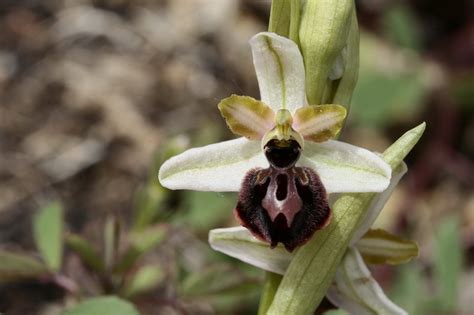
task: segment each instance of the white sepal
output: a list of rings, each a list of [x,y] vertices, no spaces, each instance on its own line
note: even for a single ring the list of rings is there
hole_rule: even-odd
[[[268,168],[268,163],[262,152],[259,141],[251,141],[244,138],[239,138],[232,140],[226,141],[197,148],[190,149],[182,153],[167,160],[161,167],[159,173],[159,179],[162,185],[170,189],[185,189],[201,191],[214,191],[218,192],[227,191],[239,191],[243,179],[245,175],[249,170],[257,167]]]
[[[380,157],[376,154],[365,149],[339,141],[330,140],[323,143],[315,143],[307,141],[301,157],[297,165],[310,167],[317,172],[328,193],[353,192],[380,192],[385,190],[388,186],[390,182],[391,170],[390,166]]]
[[[297,45],[291,40],[273,33],[267,32],[262,32],[253,36],[249,42],[252,50],[254,66],[256,72],[262,101],[271,107],[275,112],[282,108],[286,108],[292,113],[299,107],[306,105],[305,82],[305,71],[302,57]]]
[[[333,303],[351,314],[376,314],[399,315],[409,314],[388,299],[379,285],[372,277],[360,254],[356,249],[349,247],[341,263],[338,268],[334,282],[325,296]]]
[[[285,250],[283,246],[278,246],[272,249],[270,248],[269,244],[261,241],[252,236],[250,232],[245,227],[233,227],[231,228],[224,228],[211,230],[209,234],[209,243],[214,250],[218,251],[257,267],[274,273],[283,274],[288,266],[293,256],[292,254]]]

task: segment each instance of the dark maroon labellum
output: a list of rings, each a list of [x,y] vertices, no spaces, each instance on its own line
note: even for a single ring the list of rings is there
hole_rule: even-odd
[[[323,228],[329,221],[331,214],[325,189],[318,176],[312,169],[304,167],[296,167],[285,169],[276,169],[271,167],[266,169],[255,169],[248,172],[244,180],[239,196],[239,201],[234,211],[241,224],[250,230],[253,235],[262,240],[270,243],[274,248],[280,241],[288,251],[292,251],[309,240],[316,230]]]
[[[317,174],[311,168],[294,166],[299,157],[300,146],[295,142],[275,143],[271,140],[265,148],[265,152],[271,166],[266,169],[253,169],[247,173],[242,184],[237,205],[234,212],[242,225],[249,229],[252,234],[262,240],[270,243],[274,248],[280,241],[288,251],[292,251],[309,240],[316,230],[323,228],[329,222],[331,211],[328,203],[326,191]]]

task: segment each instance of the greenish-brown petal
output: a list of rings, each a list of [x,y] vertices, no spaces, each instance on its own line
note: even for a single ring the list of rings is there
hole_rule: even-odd
[[[374,229],[368,231],[355,245],[363,257],[364,261],[370,264],[399,264],[407,262],[419,255],[417,243],[411,241],[402,239],[382,229]]]
[[[274,124],[274,119],[275,115],[272,109],[264,103],[253,98],[246,96],[232,95],[224,99],[217,105],[228,126],[231,130],[234,133],[252,140],[258,140],[262,138],[264,134],[272,128]]]
[[[334,104],[328,104],[326,105],[312,105],[299,108],[295,113],[293,127],[307,140],[315,142],[323,142],[335,137],[340,131],[343,125],[346,114],[346,110],[343,106]]]

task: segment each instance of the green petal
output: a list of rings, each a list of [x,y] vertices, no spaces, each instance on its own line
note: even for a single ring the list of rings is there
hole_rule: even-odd
[[[407,262],[419,255],[417,243],[411,241],[402,239],[381,229],[376,229],[374,230],[370,230],[365,234],[363,238],[358,241],[355,246],[363,256],[365,262],[372,264],[398,264]]]
[[[349,248],[344,257],[341,264],[338,268],[334,284],[330,288],[327,294],[328,299],[339,307],[344,309],[352,314],[372,314],[403,315],[408,313],[388,299],[376,281],[372,277],[361,256],[357,250],[353,248]]]
[[[218,105],[221,114],[225,119],[228,126],[231,130],[234,133],[252,140],[260,140],[266,132],[273,128],[275,115],[272,109],[262,102],[251,97],[245,96],[233,95],[222,100]]]
[[[346,114],[346,110],[343,106],[332,104],[327,105],[313,105],[300,108],[295,112],[293,125],[294,129],[300,133],[304,138],[304,139],[316,142],[323,142],[335,137],[340,131],[343,125]]]

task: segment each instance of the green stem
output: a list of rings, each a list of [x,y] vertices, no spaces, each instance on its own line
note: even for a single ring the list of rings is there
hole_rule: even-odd
[[[291,0],[291,14],[290,21],[289,34],[289,38],[292,40],[299,46],[299,33],[301,6],[300,0]]]
[[[258,315],[265,315],[273,301],[274,297],[283,276],[270,272],[266,272],[265,277],[265,282],[263,288],[259,306]]]

